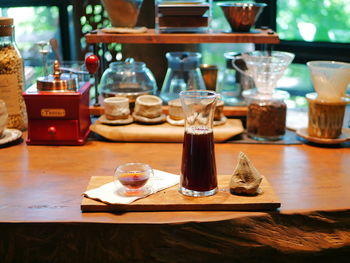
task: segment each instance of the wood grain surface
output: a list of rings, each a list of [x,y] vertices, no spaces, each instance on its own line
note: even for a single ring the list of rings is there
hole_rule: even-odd
[[[181,195],[178,191],[178,185],[169,188],[144,198],[137,200],[130,204],[107,204],[88,198],[83,197],[81,205],[81,210],[85,212],[128,211],[192,211],[196,210],[209,211],[221,211],[225,210],[250,211],[274,210],[280,207],[280,202],[274,191],[265,177],[260,186],[261,194],[254,196],[244,196],[232,195],[229,191],[229,182],[232,175],[218,175],[218,185],[219,191],[215,195],[207,197],[190,197]],[[113,176],[93,176],[90,181],[87,190],[90,190],[96,188],[113,181]]]
[[[165,123],[154,125],[146,125],[134,123],[128,125],[114,126],[102,124],[97,121],[96,123],[90,126],[91,130],[109,140],[114,141],[143,142],[182,142],[184,134],[184,126],[175,126]],[[236,135],[241,134],[244,130],[241,120],[235,119],[228,119],[224,125],[214,126],[214,138],[215,142],[223,142],[228,140]]]
[[[233,144],[215,143],[216,161],[219,174],[231,174],[236,164],[239,152],[243,151],[268,180],[280,199],[282,206],[277,212],[248,211],[186,211],[90,213],[82,213],[80,209],[81,196],[92,176],[111,176],[116,166],[129,161],[145,162],[157,169],[179,174],[181,159],[182,144],[176,143],[114,143],[91,140],[83,146],[28,146],[24,143],[0,149],[0,262],[208,262],[348,262],[350,251],[350,150],[339,146],[289,145]]]

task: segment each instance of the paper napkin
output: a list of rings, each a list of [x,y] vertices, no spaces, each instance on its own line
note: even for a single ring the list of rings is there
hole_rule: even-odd
[[[154,170],[154,176],[150,178],[147,184],[151,189],[148,195],[140,197],[138,196],[134,196],[130,197],[122,196],[118,194],[118,190],[123,187],[119,181],[115,182],[111,182],[103,185],[97,188],[87,191],[83,193],[84,196],[89,198],[94,199],[110,204],[128,204],[133,202],[138,199],[142,198],[175,185],[179,183],[179,175],[173,174],[158,170]]]

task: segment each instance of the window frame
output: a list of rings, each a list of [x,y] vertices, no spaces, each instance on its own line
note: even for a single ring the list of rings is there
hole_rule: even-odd
[[[346,62],[350,62],[350,43],[322,42],[315,41],[313,42],[301,41],[281,40],[280,44],[274,46],[273,48],[276,50],[286,51],[294,53],[296,56],[293,63],[305,63],[311,60],[334,60]],[[256,2],[266,3],[269,6],[267,6],[257,22],[257,27],[263,26],[267,26],[276,32],[277,24],[277,0],[261,0]]]
[[[72,57],[71,50],[70,46],[71,40],[69,29],[69,21],[68,6],[73,4],[71,0],[49,0],[51,1],[43,0],[0,0],[0,8],[23,7],[33,7],[44,6],[49,7],[56,6],[59,10],[59,15],[60,37],[61,41],[60,46],[62,47],[61,52],[62,50],[63,59],[69,61]]]

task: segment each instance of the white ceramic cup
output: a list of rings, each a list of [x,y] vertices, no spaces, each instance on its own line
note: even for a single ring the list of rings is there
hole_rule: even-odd
[[[130,113],[129,103],[129,99],[125,97],[110,97],[105,99],[104,100],[104,112],[108,120],[115,120],[126,119],[129,117]]]
[[[2,100],[0,100],[0,136],[1,138],[6,127],[8,119],[8,114],[6,105],[4,101]]]
[[[152,95],[143,95],[136,98],[135,107],[134,112],[136,115],[152,119],[155,118],[160,117],[162,114],[162,99],[156,96]]]

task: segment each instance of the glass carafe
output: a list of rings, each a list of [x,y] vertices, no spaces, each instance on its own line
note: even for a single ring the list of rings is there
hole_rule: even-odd
[[[166,103],[171,100],[179,98],[179,94],[181,91],[192,90],[205,90],[205,84],[199,68],[201,60],[201,54],[194,52],[169,52],[165,55],[168,61],[168,67],[161,91],[160,96],[163,100]]]
[[[144,62],[135,62],[133,58],[128,58],[124,62],[120,61],[111,63],[108,69],[106,69],[101,78],[100,84],[101,92],[104,97],[117,96],[121,96],[128,97],[130,102],[133,103],[136,99],[137,96],[148,94],[153,94],[155,95],[157,91],[157,87],[155,79],[152,73],[146,66]]]
[[[183,147],[180,184],[179,188],[179,192],[188,196],[208,196],[217,193],[217,176],[214,147],[213,120],[216,103],[218,95],[212,91],[202,90],[204,91],[197,90],[195,91],[181,91],[180,98],[185,117],[185,127]]]

